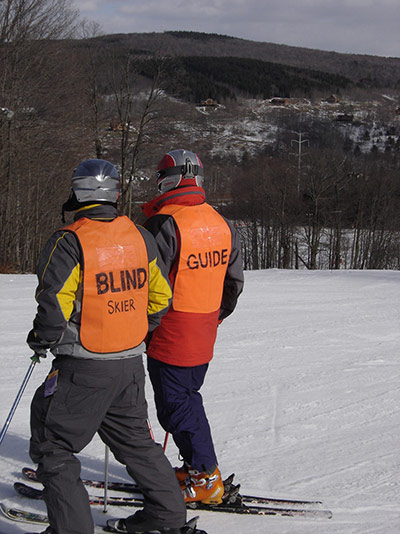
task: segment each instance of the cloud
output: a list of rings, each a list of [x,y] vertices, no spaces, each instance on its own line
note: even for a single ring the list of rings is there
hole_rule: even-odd
[[[398,25],[400,18],[400,0],[307,0],[74,0],[84,17],[92,18],[101,25],[106,33],[155,32],[170,30],[188,30],[224,34],[259,41],[265,41],[345,52],[399,56],[398,35]]]
[[[98,11],[102,6],[102,4],[106,4],[108,0],[73,0],[74,5],[81,11],[81,13]]]

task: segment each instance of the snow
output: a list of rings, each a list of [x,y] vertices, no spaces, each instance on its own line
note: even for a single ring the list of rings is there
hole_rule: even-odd
[[[223,476],[234,472],[245,493],[301,498],[320,499],[333,513],[332,520],[279,517],[250,517],[200,512],[199,526],[212,534],[224,532],[239,534],[393,534],[400,531],[399,495],[400,491],[400,460],[399,449],[400,427],[400,271],[300,271],[270,270],[247,272],[245,288],[237,309],[220,327],[214,358],[210,366],[203,392]],[[35,312],[34,290],[37,282],[33,275],[0,275],[1,362],[0,425],[4,423],[30,363],[25,339]],[[12,483],[21,477],[20,470],[23,465],[32,465],[28,455],[29,431],[29,406],[33,393],[50,369],[50,357],[36,367],[0,448],[1,458],[0,501],[44,513],[44,502],[25,500],[14,493]],[[103,478],[104,446],[97,437],[80,455],[83,477]],[[8,522],[0,516],[0,531],[10,534],[43,530],[39,527]],[[96,522],[104,524],[107,517],[126,516],[133,512],[128,508],[110,508],[106,516],[101,509],[92,509]],[[165,435],[156,420],[151,389],[148,385],[149,413],[156,439],[162,443]],[[124,468],[111,459],[110,480],[129,480]],[[173,465],[179,465],[175,445],[169,439],[167,453]]]

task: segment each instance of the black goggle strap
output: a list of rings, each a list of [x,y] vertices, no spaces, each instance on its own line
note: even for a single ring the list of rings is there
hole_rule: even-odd
[[[163,170],[157,171],[156,176],[157,180],[162,179],[170,175],[175,175],[179,174],[184,177],[187,173],[193,174],[194,177],[199,175],[200,176],[204,176],[204,171],[202,167],[198,165],[193,165],[190,163],[186,163],[185,165],[179,166],[169,167]]]

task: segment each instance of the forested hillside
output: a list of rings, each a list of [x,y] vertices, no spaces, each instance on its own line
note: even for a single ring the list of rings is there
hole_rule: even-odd
[[[389,58],[367,55],[339,53],[284,45],[267,42],[258,42],[221,35],[180,31],[159,33],[123,34],[104,36],[96,38],[99,42],[118,48],[144,54],[161,52],[173,57],[192,56],[235,57],[254,59],[337,74],[349,78],[366,86],[373,87],[387,87],[400,88],[400,58]],[[264,41],[268,41],[268,35]]]
[[[231,57],[188,56],[169,60],[166,65],[166,89],[172,94],[178,94],[191,101],[199,103],[203,100],[205,95],[219,102],[224,102],[230,99],[235,99],[239,96],[266,99],[274,96],[285,97],[300,96],[311,97],[316,93],[337,93],[353,84],[351,80],[342,76],[309,69],[303,69],[254,59]],[[145,62],[141,72],[147,73]]]
[[[189,46],[181,53],[177,51],[165,54],[170,49],[159,44],[160,48],[155,48],[155,42],[142,43],[139,36],[137,43],[134,34],[125,36],[107,36],[83,42],[78,40],[66,43],[66,48],[75,53],[90,44],[93,56],[97,64],[102,65],[104,72],[110,74],[114,68],[115,61],[123,57],[129,58],[130,68],[149,79],[153,78],[155,58],[163,63],[162,79],[164,89],[171,95],[196,103],[207,98],[211,98],[221,103],[241,97],[252,98],[290,97],[294,96],[310,98],[315,95],[337,93],[344,89],[363,85],[351,78],[324,70],[313,69],[307,66],[295,66],[243,56],[219,56],[219,48],[214,48],[214,41],[225,42],[224,37],[212,36],[208,48],[208,55],[198,54],[196,49]],[[113,92],[110,75],[101,77],[103,93]],[[194,34],[189,38],[190,42],[202,42],[207,34]],[[168,34],[169,39],[173,38],[178,44],[183,39],[178,31],[178,36]],[[193,50],[193,55],[188,55],[188,50]]]
[[[155,194],[154,171],[163,152],[184,146],[198,153],[205,166],[208,201],[234,220],[241,235],[245,268],[400,268],[399,232],[400,228],[400,98],[400,60],[329,53],[235,39],[228,36],[187,32],[94,36],[87,32],[76,39],[77,21],[73,12],[62,10],[56,0],[40,0],[41,17],[16,9],[11,20],[0,6],[0,26],[4,34],[0,44],[0,231],[0,271],[34,271],[38,254],[50,234],[61,225],[60,208],[68,196],[71,173],[80,160],[92,157],[110,159],[123,177],[119,211],[142,222],[140,205]]]

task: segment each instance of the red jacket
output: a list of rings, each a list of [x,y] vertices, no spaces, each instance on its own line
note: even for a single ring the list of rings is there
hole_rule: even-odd
[[[239,239],[233,225],[206,203],[204,190],[196,186],[185,186],[167,192],[144,205],[142,209],[149,218],[145,226],[155,237],[161,257],[166,267],[173,290],[173,301],[169,310],[153,333],[147,349],[148,356],[172,365],[183,366],[194,366],[208,363],[212,357],[219,322],[233,312],[243,287],[243,273]]]

